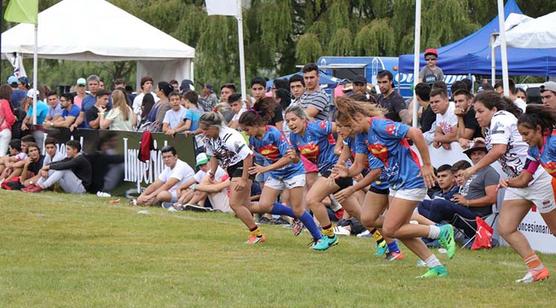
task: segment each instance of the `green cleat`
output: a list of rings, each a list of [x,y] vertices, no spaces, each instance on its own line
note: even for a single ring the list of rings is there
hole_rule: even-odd
[[[338,238],[335,234],[334,237],[331,238],[327,236],[322,236],[322,238],[312,245],[312,249],[319,251],[324,251],[338,243]]]
[[[448,258],[451,259],[453,258],[456,252],[456,244],[454,238],[454,231],[453,226],[449,224],[445,224],[440,227],[440,236],[438,240],[442,247],[446,249]]]
[[[376,244],[376,250],[374,256],[381,257],[379,256],[384,256],[387,252],[388,254],[388,247],[385,241],[383,241],[379,244]]]
[[[429,269],[426,273],[420,276],[416,277],[417,278],[421,279],[422,278],[444,277],[448,275],[447,269],[442,265],[440,265]]]

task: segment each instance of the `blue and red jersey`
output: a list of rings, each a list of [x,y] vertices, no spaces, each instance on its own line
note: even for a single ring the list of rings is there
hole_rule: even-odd
[[[290,140],[292,145],[297,151],[301,155],[311,162],[317,165],[320,173],[323,174],[329,174],[331,169],[336,163],[338,159],[337,155],[334,152],[335,140],[332,131],[332,123],[329,121],[322,121],[311,121],[306,124],[305,134],[301,135],[291,132],[290,135]]]
[[[411,148],[406,137],[409,127],[407,125],[387,119],[381,118],[369,118],[370,127],[367,133],[362,133],[355,135],[356,153],[371,154],[380,161],[383,165],[382,171],[390,187],[394,190],[406,189],[425,188],[425,184],[420,172],[420,165],[418,156]]]
[[[530,147],[528,153],[528,159],[536,162],[540,164],[552,177],[556,177],[556,130],[553,130],[550,134],[544,137],[544,144],[540,149],[536,146]],[[534,174],[534,170],[530,170],[527,168],[532,174]]]
[[[262,138],[252,137],[249,138],[249,142],[253,149],[267,160],[271,164],[275,163],[283,157],[288,155],[288,150],[293,149],[293,148],[283,133],[273,126],[268,125]],[[296,162],[298,163],[291,163],[281,168],[269,172],[271,176],[277,179],[288,179],[297,175],[304,174],[304,170],[301,161]]]
[[[381,174],[378,180],[372,182],[370,186],[380,190],[385,190],[389,188],[388,179],[384,170],[383,169],[384,165],[381,161],[369,153],[368,149],[366,147],[360,146],[358,150],[354,137],[349,137],[343,140],[345,144],[350,147],[353,158],[357,153],[367,155],[367,164],[366,169],[362,173],[365,175],[372,170],[377,169],[381,169]],[[363,135],[359,138],[361,138],[368,133],[365,132],[358,135]]]

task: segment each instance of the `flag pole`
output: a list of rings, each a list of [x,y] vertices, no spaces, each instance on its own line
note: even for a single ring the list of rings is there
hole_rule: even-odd
[[[35,94],[33,97],[33,125],[37,125],[37,99],[38,93],[37,89],[38,63],[38,21],[34,26],[34,43],[33,66],[33,88],[35,92]]]
[[[239,50],[240,72],[240,76],[241,90],[242,100],[247,100],[246,87],[245,65],[244,48],[243,28],[242,15],[242,9],[241,0],[236,0],[238,15],[236,16],[238,27],[238,40]]]
[[[416,96],[415,92],[415,88],[418,82],[419,69],[420,57],[420,44],[421,22],[421,0],[416,0],[415,19],[414,54],[414,60],[413,83],[413,101],[412,124],[413,127],[417,127],[418,117],[418,109],[419,105]]]
[[[509,89],[509,83],[507,53],[507,48],[505,32],[505,20],[504,5],[503,0],[498,0],[498,12],[500,40],[501,44],[500,47],[501,53],[502,75],[504,94],[504,96],[509,97],[510,94]]]

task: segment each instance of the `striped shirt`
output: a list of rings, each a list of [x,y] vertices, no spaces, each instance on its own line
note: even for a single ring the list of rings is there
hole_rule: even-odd
[[[313,107],[319,110],[319,113],[315,117],[315,119],[320,120],[328,120],[329,113],[328,102],[328,97],[324,91],[306,92],[300,97],[301,105],[305,110],[309,107]]]

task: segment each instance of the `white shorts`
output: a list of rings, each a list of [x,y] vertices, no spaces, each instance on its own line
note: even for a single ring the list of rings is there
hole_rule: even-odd
[[[394,190],[390,188],[390,190],[389,197],[419,202],[424,200],[427,195],[427,189],[425,188],[406,189]]]
[[[540,213],[547,213],[552,211],[556,209],[556,203],[555,203],[553,190],[551,184],[551,178],[547,177],[550,181],[540,178],[536,181],[530,186],[525,188],[507,188],[504,195],[504,200],[527,200],[532,202],[537,208]]]
[[[300,174],[288,179],[279,180],[271,176],[266,180],[265,185],[266,186],[273,189],[282,191],[285,189],[291,189],[297,187],[304,187],[306,183],[306,179],[305,174]]]
[[[222,211],[223,212],[227,213],[232,212],[232,210],[229,205],[229,198],[225,190],[219,192],[215,193],[209,193],[207,197],[212,205],[213,209]]]

